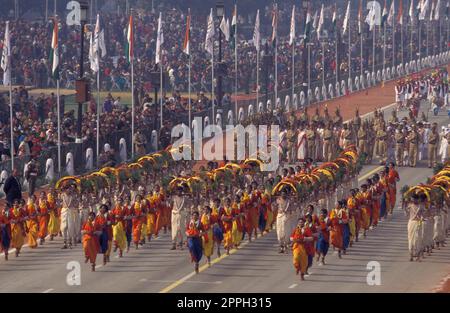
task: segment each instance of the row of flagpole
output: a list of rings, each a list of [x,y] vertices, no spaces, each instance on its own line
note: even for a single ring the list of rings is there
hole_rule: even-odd
[[[419,60],[422,56],[421,47],[422,40],[421,21],[426,21],[427,55],[429,55],[428,41],[430,21],[439,21],[439,35],[442,35],[440,16],[441,0],[432,1],[429,19],[427,13],[430,7],[429,0],[418,0],[417,11],[414,10],[414,0],[410,0],[409,14],[411,27],[410,42],[410,60],[413,60],[413,26],[414,20],[418,20],[419,47],[418,52]],[[97,93],[97,135],[96,150],[98,159],[100,151],[99,141],[100,117],[100,49],[102,58],[106,53],[104,42],[104,34],[100,27],[99,15],[97,14],[96,24],[91,36],[90,58],[92,71],[96,73]],[[52,75],[56,81],[57,90],[58,138],[58,170],[61,174],[61,127],[58,33],[58,23],[55,6],[55,14],[52,39]],[[132,139],[132,159],[135,155],[134,138],[135,129],[134,64],[134,41],[133,10],[131,10],[127,34],[127,58],[130,64],[131,73]],[[1,63],[4,74],[3,81],[5,86],[9,86],[10,98],[10,119],[13,120],[12,88],[11,77],[11,48],[9,23],[7,21]],[[215,29],[212,8],[208,17],[205,49],[211,56],[211,89],[212,117],[215,122],[214,63],[214,37]],[[395,36],[396,32],[395,13],[395,1],[391,1],[391,6],[388,14],[385,0],[382,16],[383,42],[383,68],[385,68],[386,60],[386,23],[392,27],[392,46],[393,64],[396,65]],[[160,66],[160,125],[163,126],[163,63],[162,46],[164,42],[162,19],[162,13],[159,12],[155,64]],[[188,55],[188,85],[189,127],[191,127],[192,118],[191,87],[191,64],[190,41],[191,18],[189,9],[187,19],[187,28],[183,48],[183,52]],[[236,122],[238,117],[237,104],[238,80],[237,27],[237,7],[235,3],[233,13],[231,29],[234,41],[235,99],[235,112]],[[272,42],[275,52],[275,102],[278,98],[278,38],[277,34],[278,20],[278,8],[275,2],[272,18]],[[256,61],[256,94],[257,106],[259,102],[259,67],[261,34],[260,29],[260,14],[258,10],[256,15],[253,42],[257,52]],[[292,48],[292,98],[295,94],[295,40],[296,34],[295,5],[292,9],[290,36],[289,44]],[[375,1],[372,5],[366,19],[373,33],[372,72],[375,72],[376,10]],[[351,78],[351,61],[350,0],[348,2],[343,25],[343,35],[348,31],[348,66],[349,78]],[[363,73],[363,45],[362,22],[362,0],[360,0],[358,15],[358,31],[360,38],[361,52],[361,76]],[[305,46],[308,50],[308,64],[310,57],[309,34],[311,30],[312,19],[309,6],[305,23]],[[400,26],[402,64],[404,63],[403,38],[403,0],[399,0],[399,9],[397,21]],[[314,17],[314,27],[320,40],[321,32],[324,21],[324,9],[322,4],[318,24]],[[331,20],[336,34],[336,59],[338,62],[338,31],[336,27],[336,4]],[[10,123],[11,147],[11,165],[14,169],[14,135],[12,122]],[[221,25],[221,31],[225,33],[229,28],[224,16]],[[339,65],[336,61],[336,82],[338,82]],[[322,49],[323,59],[325,58],[325,45],[322,41]],[[308,66],[308,90],[310,86],[310,72]],[[448,25],[449,2],[446,11]],[[442,52],[442,38],[440,37],[440,52]],[[447,25],[447,37],[449,33],[449,26]],[[323,71],[325,71],[325,64],[323,60]],[[325,81],[324,72],[321,80]],[[435,52],[433,39],[433,53]],[[228,41],[229,35],[225,37]]]

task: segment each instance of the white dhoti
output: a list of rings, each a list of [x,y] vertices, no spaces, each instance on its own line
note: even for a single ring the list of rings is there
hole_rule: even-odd
[[[290,223],[289,218],[287,214],[281,213],[283,214],[277,214],[276,226],[277,236],[277,237],[279,244],[284,246],[287,245],[288,241],[288,236],[289,221]]]
[[[175,243],[183,243],[184,241],[185,235],[186,219],[186,215],[185,211],[177,212],[176,212],[172,210],[171,219],[171,228],[172,242]]]
[[[433,243],[433,234],[434,224],[434,220],[426,219],[423,223],[423,246],[426,247],[431,247]]]
[[[445,239],[445,235],[443,225],[443,216],[440,214],[439,214],[434,217],[434,227],[433,238],[434,242],[438,242],[439,243],[444,241]]]
[[[420,256],[418,255],[422,252],[423,246],[422,239],[423,235],[422,224],[420,221],[414,220],[409,220],[407,230],[408,228],[408,247],[409,251],[412,256]]]
[[[64,241],[71,240],[75,241],[78,238],[80,229],[80,219],[79,214],[77,209],[73,209],[65,208],[63,207],[61,211],[61,224],[60,229],[63,235]]]

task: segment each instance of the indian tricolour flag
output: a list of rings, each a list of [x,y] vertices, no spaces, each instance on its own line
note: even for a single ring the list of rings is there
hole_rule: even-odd
[[[130,15],[127,33],[126,52],[127,59],[130,64],[133,59],[134,47],[134,38],[133,21],[133,17],[134,16]]]
[[[52,77],[56,80],[60,79],[59,78],[59,54],[58,33],[58,20],[55,18],[53,22],[53,32],[51,46],[51,50],[52,50],[50,55],[51,57],[52,71]]]

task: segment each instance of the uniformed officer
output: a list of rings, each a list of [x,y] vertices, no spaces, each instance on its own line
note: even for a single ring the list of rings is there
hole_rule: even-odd
[[[405,143],[405,137],[403,133],[402,127],[403,126],[399,125],[394,136],[395,142],[395,154],[396,162],[398,166],[403,166],[403,162]]]
[[[329,122],[326,129],[324,130],[323,139],[324,143],[323,147],[324,151],[323,153],[324,155],[324,159],[328,162],[330,162],[332,159],[332,153],[333,135],[332,124],[333,123]]]
[[[386,128],[384,124],[381,124],[381,125],[376,134],[376,138],[378,145],[378,151],[380,159],[380,164],[385,164],[387,159],[387,135]]]
[[[412,125],[412,128],[409,134],[408,133],[407,141],[409,145],[409,165],[412,167],[416,167],[417,159],[418,155],[419,135],[418,136],[416,125]]]
[[[312,160],[316,160],[315,151],[315,142],[316,136],[312,123],[308,125],[308,128],[306,132],[307,144],[307,153],[308,157],[314,159]]]
[[[439,134],[437,130],[437,124],[433,122],[433,125],[431,129],[431,131],[428,135],[428,167],[431,168],[432,166],[436,166],[437,160],[437,155],[439,143]]]
[[[357,133],[358,143],[358,154],[361,155],[364,153],[367,153],[366,147],[367,141],[367,136],[366,127],[364,123],[359,129]]]

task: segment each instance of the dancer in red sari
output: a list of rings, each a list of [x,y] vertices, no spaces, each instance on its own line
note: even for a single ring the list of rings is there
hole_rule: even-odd
[[[97,255],[100,251],[99,239],[98,239],[101,232],[95,223],[95,213],[90,211],[87,222],[83,225],[81,233],[82,233],[82,243],[85,256],[85,263],[90,262],[91,264],[91,271],[95,271],[96,261]]]

